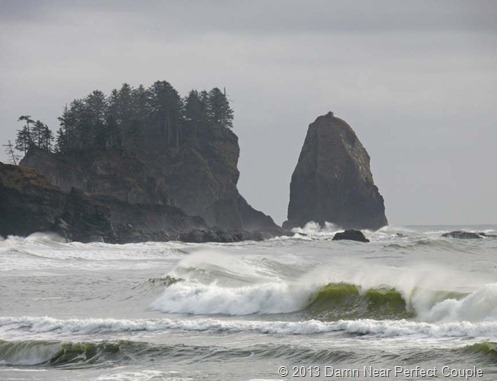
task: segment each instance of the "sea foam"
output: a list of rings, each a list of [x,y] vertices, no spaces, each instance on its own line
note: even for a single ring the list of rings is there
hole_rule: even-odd
[[[341,320],[333,322],[325,322],[317,320],[287,321],[274,321],[206,318],[197,317],[193,319],[138,319],[134,320],[120,319],[58,319],[47,317],[0,317],[0,332],[3,337],[13,333],[26,337],[30,335],[51,334],[44,336],[53,338],[63,336],[96,335],[109,333],[186,331],[187,332],[224,333],[250,332],[262,334],[302,335],[322,333],[340,333],[386,337],[413,336],[429,338],[480,338],[493,341],[497,340],[497,321],[488,321],[475,323],[466,321],[460,322],[431,323],[407,320],[376,320],[372,319],[350,320]]]

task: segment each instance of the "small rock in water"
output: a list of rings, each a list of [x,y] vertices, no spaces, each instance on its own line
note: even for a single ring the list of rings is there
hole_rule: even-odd
[[[357,230],[344,230],[346,231],[340,233],[336,233],[333,238],[333,240],[350,240],[362,242],[371,242],[364,235],[361,231]]]

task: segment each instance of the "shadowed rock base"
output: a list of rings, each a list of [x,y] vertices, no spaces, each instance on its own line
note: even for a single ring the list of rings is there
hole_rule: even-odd
[[[344,232],[336,233],[333,238],[332,240],[350,240],[362,242],[370,242],[370,240],[366,238],[362,232],[357,230],[345,230]]]
[[[50,183],[33,169],[0,163],[0,236],[12,235],[27,236],[36,232],[54,232],[69,240],[84,242],[128,243],[133,242],[183,240],[190,242],[233,242],[249,239],[262,239],[271,237],[258,232],[236,231],[227,231],[209,228],[201,217],[188,216],[181,209],[166,205],[132,204],[110,196],[89,194],[75,188],[66,193]]]

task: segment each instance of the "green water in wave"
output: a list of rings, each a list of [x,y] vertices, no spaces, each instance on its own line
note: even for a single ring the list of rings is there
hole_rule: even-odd
[[[329,284],[321,288],[311,299],[305,310],[308,313],[314,318],[325,320],[354,319],[361,319],[368,318],[381,320],[384,319],[404,319],[414,317],[414,313],[410,311],[404,298],[397,290],[390,288],[376,288],[363,291],[356,285],[344,283],[339,283],[335,284]]]
[[[107,361],[126,360],[130,358],[126,353],[131,349],[135,349],[136,343],[124,341],[95,343],[75,342],[68,342],[64,343],[56,341],[33,340],[25,341],[14,341],[12,342],[0,340],[0,362],[9,365],[23,365],[80,366],[89,365],[106,362]]]
[[[464,349],[469,352],[478,354],[482,354],[491,358],[497,361],[497,342],[484,342],[466,346]]]

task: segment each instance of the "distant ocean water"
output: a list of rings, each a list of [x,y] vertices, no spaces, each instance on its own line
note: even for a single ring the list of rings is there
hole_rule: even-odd
[[[336,229],[331,225],[323,228],[310,224],[292,236],[263,241],[227,244],[147,243],[122,245],[66,243],[58,236],[39,233],[25,238],[11,237],[0,240],[0,380],[268,380],[301,379],[424,380],[497,380],[497,238],[462,240],[440,237],[444,232],[460,229],[497,234],[496,225],[387,227],[375,232],[365,232],[371,243],[331,240]]]

